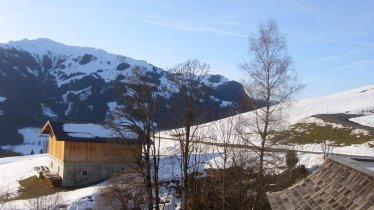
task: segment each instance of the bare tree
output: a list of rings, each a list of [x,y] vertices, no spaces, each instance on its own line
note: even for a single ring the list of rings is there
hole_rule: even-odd
[[[159,177],[159,172],[162,166],[160,165],[161,161],[160,162],[161,156],[160,152],[161,150],[161,137],[159,131],[157,136],[156,133],[156,132],[151,133],[153,134],[152,139],[153,139],[151,151],[152,157],[153,162],[152,163],[153,168],[152,173],[153,171],[152,178],[153,176],[153,181],[155,184],[154,189],[155,195],[155,200],[156,210],[159,210],[160,203],[161,201],[159,196],[160,192]]]
[[[153,199],[157,210],[159,207],[158,169],[159,165],[159,149],[151,139],[156,139],[155,136],[156,123],[153,121],[157,110],[158,104],[157,98],[155,94],[157,90],[157,86],[151,82],[150,76],[146,74],[146,69],[142,69],[141,67],[135,67],[131,70],[132,74],[122,86],[118,88],[120,106],[115,110],[113,111],[111,119],[106,123],[119,134],[123,139],[127,139],[129,133],[135,133],[142,142],[141,160],[137,161],[133,169],[139,173],[143,178],[144,184],[148,197],[147,201],[148,209],[153,209]],[[155,188],[155,195],[153,195],[153,188]]]
[[[143,206],[147,199],[145,190],[144,183],[138,175],[137,173],[128,173],[124,174],[117,175],[111,178],[108,185],[104,188],[100,189],[98,198],[97,207],[99,209],[119,209],[123,210],[132,209],[142,209]]]
[[[252,100],[252,104],[255,108],[252,118],[252,122],[247,123],[247,128],[246,132],[257,135],[260,140],[259,144],[254,144],[259,154],[259,159],[257,183],[258,183],[256,201],[257,208],[261,208],[262,203],[261,199],[266,197],[263,186],[264,168],[264,156],[267,148],[271,142],[271,138],[284,119],[282,112],[293,95],[304,86],[297,81],[295,72],[293,70],[293,63],[291,58],[288,54],[285,36],[281,34],[278,30],[277,24],[273,19],[263,24],[260,24],[257,34],[252,35],[249,40],[249,52],[251,57],[250,61],[243,64],[242,67],[248,74],[246,90]],[[247,138],[243,138],[251,143]]]
[[[299,160],[299,158],[296,151],[294,150],[288,150],[286,153],[286,165],[288,170],[291,170],[296,167],[297,164]]]
[[[180,97],[173,107],[173,113],[177,116],[174,118],[180,120],[181,123],[175,125],[182,125],[182,128],[174,130],[172,135],[179,140],[180,147],[181,161],[182,181],[182,185],[181,189],[182,193],[182,210],[186,210],[187,208],[188,174],[191,164],[190,156],[194,142],[200,141],[198,133],[198,126],[194,126],[192,125],[197,124],[201,116],[198,107],[198,103],[203,93],[202,88],[202,83],[209,70],[209,65],[202,63],[199,60],[191,59],[179,64],[170,70],[172,79],[179,87],[179,93]]]
[[[219,169],[220,169],[219,177],[221,182],[219,182],[221,191],[220,200],[221,198],[221,209],[224,210],[226,209],[227,201],[226,203],[227,185],[226,179],[227,177],[227,169],[232,166],[234,157],[233,156],[235,148],[232,147],[233,144],[237,143],[236,135],[235,134],[235,130],[234,117],[229,117],[224,120],[220,120],[214,123],[211,128],[214,135],[213,139],[221,145],[217,147],[216,152],[219,158],[218,163],[215,158],[213,162],[214,163],[213,167]]]
[[[59,209],[63,206],[64,201],[62,196],[58,193],[55,194],[44,196],[39,197],[29,200],[28,203],[30,207],[30,209],[41,210],[48,210]]]
[[[320,144],[320,146],[322,150],[323,155],[323,159],[326,159],[333,150],[336,145],[334,141],[327,140],[323,140]]]
[[[48,146],[49,148],[48,144],[48,140],[43,140],[41,143],[41,148],[42,146],[43,153],[48,153]]]

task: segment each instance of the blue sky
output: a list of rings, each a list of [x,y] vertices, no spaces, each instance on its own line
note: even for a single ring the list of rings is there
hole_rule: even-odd
[[[70,0],[59,1],[55,0],[0,0],[0,42],[23,39],[48,38],[69,45],[94,47],[103,49],[109,52],[147,61],[161,68],[168,68],[189,58],[196,58],[211,65],[211,73],[217,73],[238,81],[245,78],[245,73],[239,69],[238,65],[248,58],[248,36],[256,32],[259,23],[272,19],[276,20],[280,31],[286,35],[289,53],[293,58],[300,81],[307,85],[298,98],[320,96],[367,85],[374,84],[374,1],[363,0],[357,1],[334,0],[287,1],[214,0],[200,0],[180,1],[170,0],[148,1],[144,0],[128,1],[120,0],[94,1],[82,0],[78,1]]]

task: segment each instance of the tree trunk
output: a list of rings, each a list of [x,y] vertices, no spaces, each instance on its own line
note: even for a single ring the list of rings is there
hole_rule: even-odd
[[[186,136],[184,148],[183,159],[183,174],[182,193],[182,210],[186,210],[187,208],[187,199],[188,181],[188,172],[189,152],[190,134],[190,126],[188,122],[186,126]]]
[[[256,186],[257,189],[256,190],[255,207],[259,209],[261,209],[264,203],[263,198],[263,193],[266,186],[264,186],[264,169],[263,171],[264,160],[265,148],[266,136],[262,136],[262,139],[260,151],[260,159],[259,168]],[[267,129],[267,126],[265,126],[265,129]],[[266,131],[265,132],[266,134]]]
[[[159,205],[160,205],[159,191],[158,174],[159,170],[158,172],[159,166],[158,168],[159,161],[158,157],[159,158],[158,154],[154,154],[153,161],[154,161],[153,165],[154,165],[153,169],[154,171],[153,176],[155,192],[155,202],[156,210],[158,210],[160,209]],[[153,148],[156,150],[156,146],[154,144]]]
[[[226,158],[227,156],[226,151],[225,153],[224,163],[223,170],[221,176],[222,187],[222,191],[221,208],[223,210],[225,210],[225,203],[226,187],[225,179],[226,177],[225,178],[226,170],[226,166],[227,158]],[[226,150],[226,144],[225,146],[225,150]]]
[[[150,156],[150,147],[151,146],[147,145],[146,146],[145,163],[143,164],[147,165],[145,167],[145,178],[146,178],[145,182],[146,184],[147,198],[148,202],[147,200],[148,208],[149,210],[153,210],[153,202],[152,185],[152,177],[151,173]]]

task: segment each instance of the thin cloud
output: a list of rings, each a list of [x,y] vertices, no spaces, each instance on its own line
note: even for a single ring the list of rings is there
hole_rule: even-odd
[[[315,59],[309,62],[313,63],[317,63],[333,61],[347,59],[354,59],[357,57],[361,57],[367,55],[370,53],[374,52],[374,49],[370,48],[364,48],[366,49],[354,50],[352,52],[352,49],[349,53],[338,55],[333,55],[321,57]]]
[[[246,26],[246,24],[236,22],[224,21],[217,21],[213,23],[224,25],[235,26]]]
[[[215,33],[223,35],[233,36],[243,38],[247,38],[247,36],[242,34],[226,31],[210,27],[202,26],[194,26],[188,25],[190,26],[180,24],[176,24],[172,23],[162,22],[150,20],[146,21],[146,22],[150,24],[155,25],[161,26],[174,29],[183,31],[198,32],[208,32]]]
[[[358,61],[352,64],[346,65],[339,68],[340,69],[345,70],[343,69],[348,69],[363,70],[363,68],[371,66],[374,64],[374,59],[367,59],[369,60],[364,60]]]
[[[339,59],[345,56],[327,56],[325,57],[318,58],[316,59],[311,61],[312,63],[316,63],[330,61]]]
[[[364,42],[352,41],[342,40],[328,39],[324,39],[326,40],[322,40],[320,41],[327,42],[335,43],[346,44],[350,44],[364,46],[370,47],[374,47],[374,43],[368,42]]]

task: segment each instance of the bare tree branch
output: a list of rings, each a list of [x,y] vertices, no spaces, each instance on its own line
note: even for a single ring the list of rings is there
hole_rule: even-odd
[[[249,40],[249,51],[251,58],[250,62],[247,62],[242,65],[242,69],[248,73],[248,81],[246,87],[246,91],[252,99],[253,105],[256,109],[253,111],[253,115],[249,117],[248,122],[243,125],[240,129],[250,130],[257,135],[260,142],[251,143],[252,140],[246,132],[239,129],[239,136],[246,142],[252,145],[256,145],[256,147],[259,151],[259,158],[258,175],[257,179],[258,185],[255,204],[257,208],[262,208],[264,196],[264,192],[262,182],[264,175],[265,153],[266,149],[274,145],[272,138],[274,134],[278,132],[280,126],[285,118],[282,114],[282,110],[286,108],[292,97],[296,92],[303,88],[303,85],[297,82],[296,75],[293,68],[293,62],[287,51],[287,46],[285,36],[279,32],[275,20],[271,20],[264,24],[260,24],[257,34],[252,35]]]

